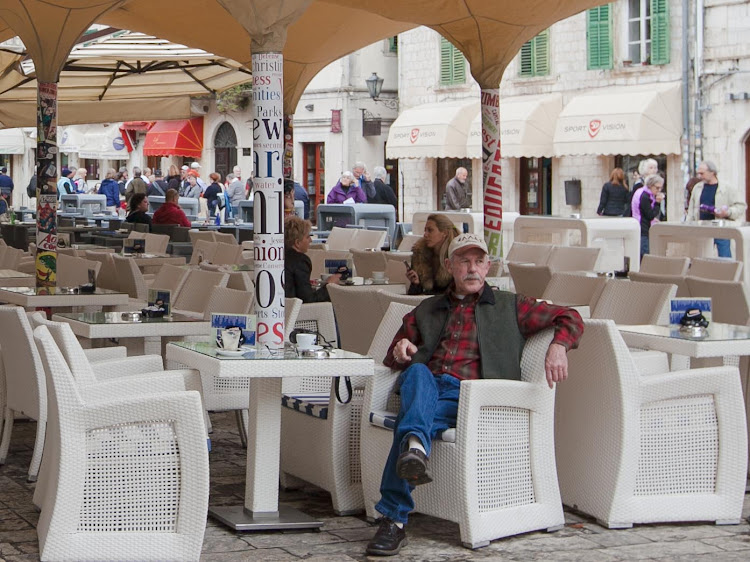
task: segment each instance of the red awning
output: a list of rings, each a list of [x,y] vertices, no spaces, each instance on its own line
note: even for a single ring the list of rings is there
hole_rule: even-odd
[[[147,131],[143,151],[145,156],[167,156],[171,155],[189,157],[198,159],[202,157],[203,141],[203,117],[196,117],[188,120],[158,121]]]

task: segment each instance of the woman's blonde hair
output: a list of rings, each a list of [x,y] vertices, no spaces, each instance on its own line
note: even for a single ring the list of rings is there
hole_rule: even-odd
[[[305,237],[309,235],[312,227],[310,221],[302,219],[293,214],[285,218],[284,230],[285,228],[284,237],[285,248],[292,248],[298,242],[302,241]]]
[[[446,237],[440,247],[434,251],[439,255],[441,265],[448,256],[448,249],[451,242],[459,233],[453,222],[445,215],[439,213],[435,213],[427,216],[427,221],[431,221],[435,223],[439,231],[446,234]]]

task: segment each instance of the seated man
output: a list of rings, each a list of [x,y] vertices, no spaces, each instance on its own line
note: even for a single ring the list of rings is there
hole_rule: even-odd
[[[550,387],[567,378],[567,350],[575,348],[583,332],[583,321],[576,311],[507,292],[492,290],[484,281],[490,266],[486,244],[476,234],[462,234],[453,239],[449,247],[446,267],[453,277],[453,283],[445,293],[425,300],[406,316],[387,353],[384,363],[394,369],[404,369],[398,380],[401,402],[392,445],[383,473],[380,490],[381,498],[375,507],[383,515],[378,531],[367,546],[367,553],[374,555],[395,555],[407,542],[403,527],[415,505],[411,493],[414,486],[431,482],[429,459],[432,440],[450,427],[455,427],[461,379],[521,379],[520,362],[526,337],[553,326],[555,334],[545,357],[546,378]]]
[[[165,196],[165,201],[154,213],[152,219],[152,224],[176,224],[190,228],[192,225],[183,211],[178,204],[179,195],[177,190],[168,189]]]

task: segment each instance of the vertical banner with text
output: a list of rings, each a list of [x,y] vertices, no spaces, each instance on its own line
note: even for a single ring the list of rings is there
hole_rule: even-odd
[[[484,192],[484,235],[488,248],[490,256],[494,258],[500,257],[502,252],[501,234],[502,216],[502,172],[500,160],[501,156],[500,136],[499,89],[481,89],[482,131],[482,149]]]
[[[57,230],[57,179],[56,156],[58,152],[57,139],[57,83],[38,82],[37,139],[36,161],[37,165],[37,229],[35,242],[37,247],[35,260],[36,286],[54,288],[56,284]]]
[[[255,300],[255,312],[257,316],[257,340],[259,345],[274,349],[283,348],[285,303],[284,280],[284,239],[283,170],[284,147],[283,128],[283,57],[280,52],[258,53],[252,52],[253,88],[252,92],[253,106],[254,173],[253,184]]]

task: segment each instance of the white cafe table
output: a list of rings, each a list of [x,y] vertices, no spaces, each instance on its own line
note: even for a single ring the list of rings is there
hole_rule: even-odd
[[[75,335],[89,340],[110,338],[125,339],[130,338],[143,340],[143,354],[149,354],[162,355],[162,337],[208,336],[211,331],[210,322],[175,313],[168,317],[156,318],[150,318],[142,317],[135,321],[123,318],[122,312],[93,312],[91,313],[66,313],[54,314],[51,320],[68,323]]]
[[[14,286],[33,287],[36,283],[34,275],[13,270],[7,269],[0,269],[0,285],[7,286]]]
[[[28,308],[49,308],[95,306],[115,306],[128,304],[128,293],[98,288],[92,293],[66,293],[55,287],[0,287],[0,302],[13,304]]]
[[[181,364],[218,377],[250,377],[250,395],[245,499],[244,506],[210,506],[209,514],[237,531],[318,528],[324,523],[288,506],[280,505],[278,501],[282,381],[282,377],[337,376],[372,376],[374,369],[373,358],[337,349],[333,350],[331,356],[324,358],[299,357],[292,347],[272,353],[265,351],[251,352],[239,357],[223,357],[218,355],[216,346],[208,343],[176,342],[167,345],[167,360]]]

